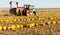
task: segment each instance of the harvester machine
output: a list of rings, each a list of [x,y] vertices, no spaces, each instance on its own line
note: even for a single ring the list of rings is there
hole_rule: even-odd
[[[27,16],[33,14],[37,15],[36,14],[36,11],[33,11],[34,7],[33,9],[34,6],[32,5],[24,4],[24,7],[18,7],[18,2],[14,1],[10,1],[10,14],[11,14],[19,16]],[[16,8],[12,8],[12,2],[16,2],[17,7]]]

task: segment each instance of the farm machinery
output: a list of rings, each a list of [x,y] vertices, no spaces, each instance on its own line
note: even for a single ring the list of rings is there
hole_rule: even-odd
[[[34,7],[34,5],[24,4],[24,6],[22,7],[18,7],[18,2],[14,1],[10,1],[10,14],[11,14],[19,16],[23,16],[21,15],[26,16],[33,14],[36,15],[36,12],[33,7]],[[12,2],[15,2],[17,6],[16,8],[12,8]]]

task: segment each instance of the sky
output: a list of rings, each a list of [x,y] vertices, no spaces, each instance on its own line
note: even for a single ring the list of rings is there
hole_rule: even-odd
[[[60,8],[60,0],[1,0],[0,3],[0,9],[2,7],[6,7],[4,8],[8,7],[9,8],[10,7],[9,4],[10,1],[18,1],[19,3],[19,7],[21,7],[25,4],[28,4],[35,5],[35,8]],[[13,3],[13,7],[16,7],[15,3]]]

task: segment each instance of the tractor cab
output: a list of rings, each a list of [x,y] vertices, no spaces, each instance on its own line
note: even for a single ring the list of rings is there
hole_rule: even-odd
[[[34,6],[33,5],[25,4],[24,3],[24,8],[29,9],[30,9],[30,10],[34,8]]]
[[[36,11],[34,7],[34,5],[29,5],[25,4],[24,7],[25,9],[30,10],[30,14],[32,14],[36,15]]]
[[[24,5],[24,8],[29,9],[30,9],[30,5]]]

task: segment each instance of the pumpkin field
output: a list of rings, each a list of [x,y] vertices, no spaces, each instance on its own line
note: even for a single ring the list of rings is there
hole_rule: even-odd
[[[24,16],[0,16],[0,35],[60,35],[60,12],[40,12],[36,15]]]

